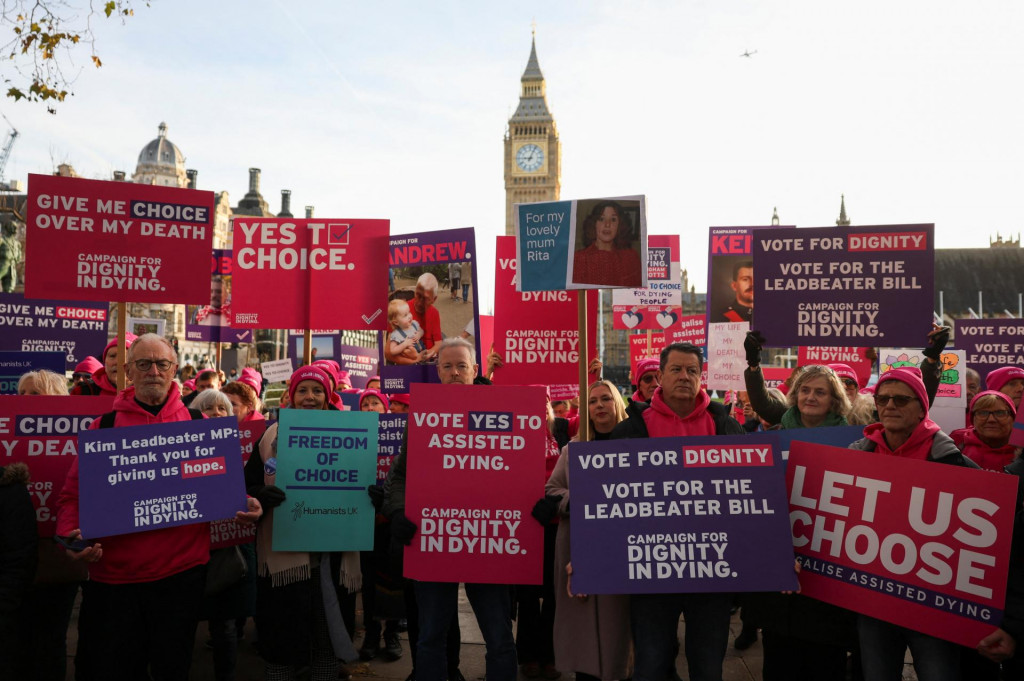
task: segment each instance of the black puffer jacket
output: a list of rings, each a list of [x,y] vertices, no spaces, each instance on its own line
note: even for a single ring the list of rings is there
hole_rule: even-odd
[[[35,510],[26,486],[29,480],[28,467],[23,463],[14,463],[0,469],[0,617],[9,617],[18,608],[34,577],[37,563],[37,526]]]

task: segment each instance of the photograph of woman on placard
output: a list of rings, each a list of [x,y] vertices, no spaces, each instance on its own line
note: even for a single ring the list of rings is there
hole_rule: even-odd
[[[643,286],[643,275],[639,244],[640,235],[633,226],[639,222],[640,202],[635,200],[616,201],[598,200],[586,211],[587,200],[578,203],[578,215],[585,216],[577,229],[577,242],[574,257],[572,283],[598,286],[639,288]]]

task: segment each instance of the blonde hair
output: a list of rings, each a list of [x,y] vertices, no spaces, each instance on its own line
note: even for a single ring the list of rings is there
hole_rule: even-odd
[[[834,370],[826,366],[820,365],[806,365],[794,381],[787,395],[787,404],[792,407],[797,405],[797,396],[802,386],[810,380],[817,378],[825,378],[828,385],[832,400],[832,407],[830,411],[844,417],[851,411],[851,405],[843,385]]]
[[[64,396],[69,395],[66,378],[53,372],[43,369],[29,372],[22,375],[19,379],[17,387],[18,394],[21,394],[21,390],[25,383],[31,381],[36,391],[41,395]]]
[[[387,318],[389,323],[393,326],[395,326],[395,321],[398,316],[403,315],[410,310],[408,302],[399,298],[391,300],[388,306]],[[400,308],[405,307],[405,312]]]
[[[876,422],[875,413],[875,406],[873,398],[868,395],[858,395],[846,417],[847,421],[850,425],[869,425]]]
[[[589,418],[589,396],[596,387],[606,387],[612,395],[614,404],[614,411],[616,418],[615,424],[618,424],[626,418],[625,407],[622,397],[615,385],[610,381],[606,379],[593,382],[588,388],[588,404],[584,406],[588,409],[588,416]],[[588,418],[587,427],[586,441],[591,441],[595,438],[596,432],[593,425],[593,421]]]

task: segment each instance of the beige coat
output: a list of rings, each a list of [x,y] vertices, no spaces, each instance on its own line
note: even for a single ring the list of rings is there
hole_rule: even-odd
[[[568,597],[566,567],[570,560],[570,522],[567,510],[569,498],[568,463],[568,447],[565,447],[545,487],[545,494],[562,496],[554,560],[554,582],[556,606],[554,628],[555,665],[559,670],[585,673],[607,681],[630,678],[632,670],[632,655],[629,595],[591,595],[584,599]]]

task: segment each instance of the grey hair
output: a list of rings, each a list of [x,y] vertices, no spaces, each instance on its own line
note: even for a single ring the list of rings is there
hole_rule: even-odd
[[[436,276],[429,272],[424,272],[417,280],[416,285],[421,286],[426,290],[432,291],[436,294],[438,287],[438,282]]]
[[[201,412],[210,407],[219,404],[227,409],[227,415],[234,415],[233,408],[230,400],[227,395],[215,389],[208,389],[200,391],[190,405],[191,408],[201,411]]]
[[[131,363],[133,356],[134,348],[141,342],[149,343],[155,341],[162,343],[168,348],[173,357],[174,364],[178,364],[178,355],[172,343],[166,337],[153,333],[146,333],[137,337],[128,348],[126,363]]]
[[[476,363],[475,346],[459,336],[444,339],[440,344],[437,356],[439,359],[443,352],[447,349],[455,347],[464,348],[470,353],[471,360],[474,364]]]

